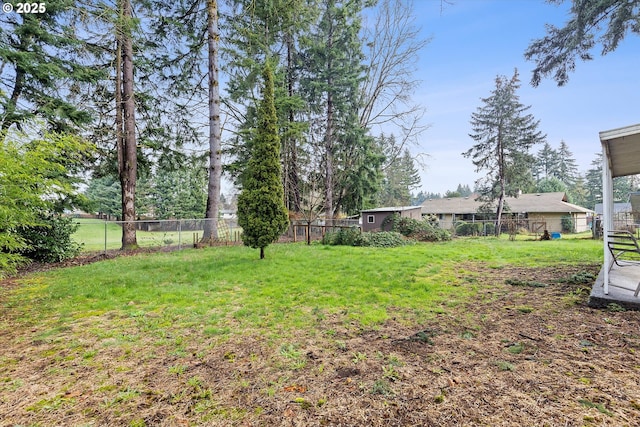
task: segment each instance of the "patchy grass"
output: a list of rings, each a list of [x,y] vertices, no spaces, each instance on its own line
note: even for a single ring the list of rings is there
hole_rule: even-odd
[[[264,260],[259,260],[257,251],[242,247],[225,247],[131,256],[25,276],[0,286],[0,418],[8,425],[291,425],[383,425],[382,420],[396,419],[399,424],[464,425],[520,425],[533,419],[552,425],[578,425],[589,417],[595,422],[619,424],[635,417],[640,396],[635,382],[640,364],[639,314],[633,312],[597,311],[585,308],[583,288],[601,263],[602,243],[579,239],[548,241],[511,241],[487,238],[385,249],[293,244],[271,245]],[[546,283],[545,287],[514,286],[506,283]]]

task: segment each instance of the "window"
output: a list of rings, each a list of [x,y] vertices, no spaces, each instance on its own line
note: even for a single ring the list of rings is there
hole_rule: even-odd
[[[375,216],[373,215],[368,215],[367,218],[367,223],[371,224],[375,223]]]

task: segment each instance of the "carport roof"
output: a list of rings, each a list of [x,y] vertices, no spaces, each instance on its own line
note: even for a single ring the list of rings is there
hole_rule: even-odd
[[[606,151],[611,172],[613,177],[626,176],[640,173],[640,124],[629,126],[611,130],[599,132],[600,139]]]

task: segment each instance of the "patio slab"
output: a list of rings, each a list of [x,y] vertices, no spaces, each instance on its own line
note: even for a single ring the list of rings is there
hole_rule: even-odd
[[[640,310],[640,294],[637,298],[633,295],[640,280],[640,264],[637,265],[620,267],[614,265],[609,274],[609,293],[605,295],[603,286],[604,278],[604,266],[601,270],[594,284],[589,298],[588,305],[595,308],[605,308],[612,304],[616,304],[628,310]]]

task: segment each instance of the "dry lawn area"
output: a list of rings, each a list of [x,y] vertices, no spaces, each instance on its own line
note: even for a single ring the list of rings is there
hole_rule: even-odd
[[[165,337],[170,341],[183,340],[181,355],[150,343],[144,348],[143,326],[120,332],[123,337],[138,336],[136,346],[108,346],[86,328],[97,320],[106,328],[114,328],[118,321],[108,315],[80,318],[58,334],[69,341],[61,353],[59,342],[36,339],[38,329],[17,327],[0,338],[0,426],[197,426],[640,426],[640,312],[592,309],[586,305],[591,283],[573,283],[565,278],[597,274],[599,265],[582,265],[545,268],[504,267],[498,270],[476,262],[461,266],[461,274],[481,288],[475,301],[446,308],[441,314],[423,324],[407,324],[398,318],[366,330],[345,320],[345,315],[317,315],[316,330],[298,330],[278,337],[252,336],[206,337],[204,347],[201,327],[194,325],[189,335]],[[1,322],[13,321],[3,312]]]

